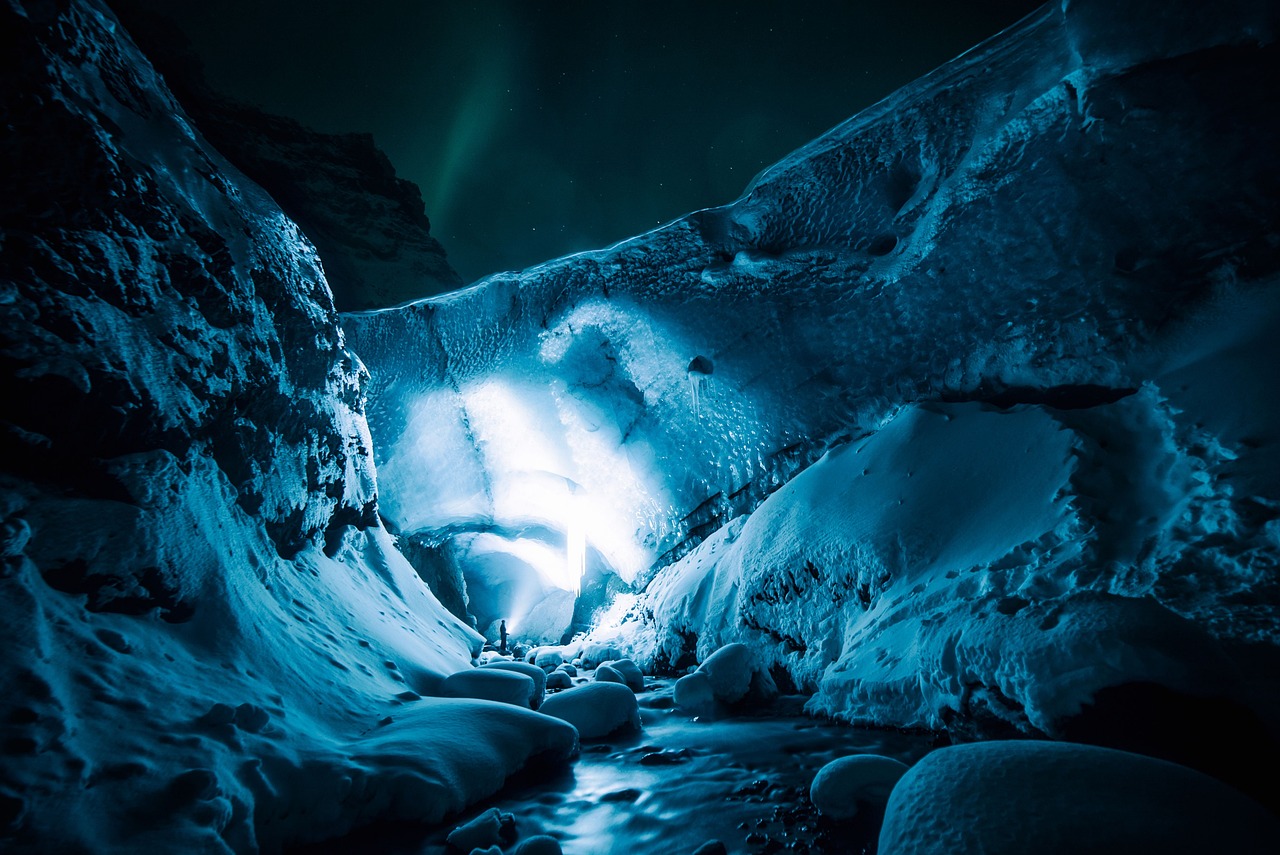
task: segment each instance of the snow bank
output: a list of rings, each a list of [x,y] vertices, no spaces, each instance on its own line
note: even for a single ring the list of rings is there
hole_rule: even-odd
[[[1274,815],[1224,784],[1184,767],[1124,752],[1064,743],[1011,741],[972,744],[942,749],[927,755],[900,780],[890,797],[877,851],[889,855],[940,855],[1101,852],[1203,853],[1207,852],[1270,853],[1280,835],[1280,823]]]
[[[985,721],[1050,735],[1103,687],[1148,681],[1194,695],[1222,695],[1231,691],[1236,671],[1207,632],[1156,601],[1161,567],[1212,530],[1181,531],[1189,504],[1216,502],[1203,487],[1201,466],[1172,442],[1169,405],[1151,388],[1118,402],[1070,412],[1032,405],[1003,410],[977,404],[932,404],[905,408],[873,434],[835,449],[767,499],[753,514],[732,524],[653,578],[642,602],[654,621],[632,623],[630,641],[639,657],[670,662],[743,638],[815,691],[810,710],[874,724],[942,728],[961,721]],[[742,692],[746,678],[742,669],[726,669],[720,694]],[[1110,517],[1130,500],[1143,528],[1116,525]]]
[[[638,703],[633,692],[624,685],[618,683],[599,682],[589,683],[548,697],[542,706],[541,713],[566,721],[574,726],[583,740],[604,738],[622,729],[639,729],[641,725]]]
[[[428,698],[479,652],[482,639],[442,607],[378,522],[375,474],[365,413],[367,372],[346,346],[316,251],[270,199],[211,150],[109,11],[95,0],[0,3],[0,25],[14,85],[4,88],[4,109],[19,130],[0,141],[4,182],[0,372],[4,379],[3,476],[0,480],[0,678],[6,752],[0,779],[0,848],[8,852],[257,852],[330,837],[383,817],[434,823],[493,792],[527,762],[570,757],[577,743],[572,727],[512,706]]]

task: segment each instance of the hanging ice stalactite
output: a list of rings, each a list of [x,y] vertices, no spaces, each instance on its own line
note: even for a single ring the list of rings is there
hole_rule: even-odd
[[[713,362],[705,356],[697,355],[691,361],[686,370],[690,385],[692,404],[692,408],[696,419],[700,419],[700,401],[710,390],[710,377],[714,370]]]

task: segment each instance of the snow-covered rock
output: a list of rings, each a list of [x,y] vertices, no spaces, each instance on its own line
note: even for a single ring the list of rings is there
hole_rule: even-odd
[[[500,660],[488,663],[482,667],[489,669],[503,670],[527,676],[534,682],[534,688],[531,700],[532,708],[537,709],[541,703],[547,686],[547,673],[537,666],[522,662],[515,662],[507,660]]]
[[[752,678],[757,669],[754,665],[754,658],[749,648],[742,643],[730,643],[718,649],[699,666],[699,671],[706,674],[713,694],[719,701],[729,704],[737,703],[745,698],[750,690]]]
[[[1039,853],[1122,852],[1202,853],[1206,852],[1269,853],[1280,838],[1280,819],[1230,787],[1188,768],[1129,753],[1066,743],[1003,741],[949,747],[930,753],[901,779],[890,796],[877,850],[885,855],[942,855]]]
[[[610,641],[587,641],[580,646],[578,656],[574,659],[580,659],[580,667],[593,668],[610,661],[623,658],[623,652]]]
[[[463,852],[495,846],[501,851],[501,844],[510,844],[515,838],[515,823],[513,815],[492,808],[483,812],[476,817],[454,829],[447,837],[448,845]]]
[[[639,692],[644,691],[644,677],[639,667],[631,659],[623,659],[609,660],[602,665],[601,669],[607,668],[620,677],[622,682],[634,691]],[[600,669],[597,669],[597,679],[600,679],[599,674]]]
[[[567,661],[562,648],[554,647],[535,647],[529,651],[526,657],[526,661],[548,671],[555,669]]]
[[[674,700],[678,706],[696,715],[709,714],[718,709],[718,705],[732,706],[747,701],[768,701],[778,693],[769,673],[759,666],[756,656],[742,643],[731,643],[717,650],[703,662],[695,672],[679,679],[676,684]]]
[[[716,699],[709,675],[700,670],[682,677],[676,681],[674,688],[674,704],[694,716],[711,715],[717,710]]]
[[[548,835],[535,835],[521,840],[511,851],[511,855],[562,855],[562,848],[558,840]]]
[[[908,770],[907,765],[893,758],[867,754],[837,758],[820,769],[810,786],[810,800],[822,814],[836,820],[847,820],[857,815],[860,803],[881,807],[886,804],[894,786]]]
[[[573,681],[569,674],[561,670],[557,670],[547,674],[545,686],[546,690],[557,690],[568,689],[573,686]]]
[[[593,674],[593,678],[596,682],[607,683],[626,684],[626,679],[623,674],[610,666],[606,664],[598,667]]]
[[[623,684],[594,682],[587,684],[547,697],[540,710],[542,714],[567,721],[577,729],[581,739],[587,740],[603,738],[623,729],[638,730],[641,726],[638,704],[634,693]]]
[[[530,675],[510,670],[500,670],[486,667],[457,672],[446,678],[441,685],[440,692],[444,697],[482,699],[531,708],[535,708],[540,695],[537,684]]]

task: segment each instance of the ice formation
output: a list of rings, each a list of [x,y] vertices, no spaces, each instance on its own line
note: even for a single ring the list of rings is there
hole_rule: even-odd
[[[1206,5],[1076,0],[1053,4],[765,170],[735,203],[694,213],[646,235],[397,309],[338,317],[315,249],[269,197],[213,150],[100,0],[9,0],[0,6],[4,104],[0,355],[5,402],[0,510],[1,844],[14,849],[273,851],[387,818],[437,823],[495,792],[522,766],[572,757],[579,742],[642,724],[635,692],[564,668],[629,659],[645,669],[704,667],[681,680],[691,704],[714,708],[794,682],[818,714],[883,725],[1108,739],[1106,699],[1226,698],[1242,736],[1273,694],[1280,556],[1280,336],[1280,184],[1274,162],[1280,116],[1251,86],[1276,76],[1276,10],[1261,0]],[[563,676],[538,712],[535,674],[473,668],[483,643],[466,614],[488,635],[502,625],[535,644],[530,663]],[[648,753],[698,772],[666,781],[691,802],[723,784],[723,769],[683,748]],[[727,724],[724,740],[816,741],[785,723]],[[1031,760],[1103,775],[1086,753]],[[628,830],[652,845],[652,818],[641,803]],[[778,777],[799,774],[781,748],[768,761]],[[965,755],[943,755],[906,784]]]
[[[443,608],[379,523],[364,400],[365,371],[344,340],[316,251],[269,197],[211,150],[109,11],[99,2],[0,3],[5,129],[0,139],[5,191],[0,201],[0,373],[4,386],[0,583],[0,729],[0,847],[7,851],[173,852],[272,851],[390,817],[434,823],[497,791],[508,776],[537,757],[566,759],[577,750],[573,728],[525,708],[435,697],[445,676],[470,667],[483,639]]]
[[[369,413],[385,514],[401,532],[426,536],[457,552],[475,532],[493,533],[514,556],[522,539],[561,549],[575,523],[585,530],[590,574],[613,574],[643,593],[624,624],[596,635],[649,667],[692,664],[729,642],[744,642],[812,695],[810,710],[874,724],[1057,733],[1107,687],[1153,684],[1183,695],[1241,696],[1232,655],[1276,645],[1280,524],[1280,416],[1272,367],[1280,356],[1276,146],[1280,116],[1239,81],[1270,79],[1276,64],[1274,8],[1247,0],[1222,5],[1070,2],[1048,4],[1025,21],[836,128],[762,173],[736,203],[698,212],[616,246],[493,277],[462,292],[387,311],[345,316],[344,325],[371,373]]]

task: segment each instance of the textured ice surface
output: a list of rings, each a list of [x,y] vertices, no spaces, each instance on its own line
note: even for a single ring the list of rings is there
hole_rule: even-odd
[[[9,849],[252,851],[338,834],[380,816],[434,822],[491,793],[528,760],[574,752],[574,729],[514,705],[430,697],[479,650],[480,637],[443,609],[377,519],[471,569],[476,601],[554,641],[576,586],[609,570],[642,588],[599,615],[599,635],[556,650],[562,658],[677,663],[738,641],[815,693],[810,709],[870,722],[945,726],[977,720],[1051,733],[1101,689],[1139,680],[1190,693],[1222,693],[1236,676],[1216,641],[1275,648],[1280,519],[1276,141],[1280,117],[1254,84],[1276,77],[1273,4],[1056,3],[766,170],[742,198],[610,248],[502,276],[445,298],[345,321],[370,376],[346,347],[315,252],[268,198],[212,152],[107,11],[95,2],[0,4],[6,133],[2,136],[3,478],[0,830]],[[636,774],[692,804],[738,774],[694,754],[685,776]],[[625,826],[640,851],[671,851],[659,829],[671,801],[640,799]],[[577,813],[579,840],[613,841],[590,823],[617,816],[596,805]],[[635,704],[625,687],[591,683],[546,701],[605,691]],[[780,729],[723,727],[737,741]],[[611,792],[616,780],[586,782],[590,795]],[[523,602],[501,587],[519,577]]]
[[[0,135],[0,377],[3,381],[0,590],[0,715],[0,849],[7,851],[173,852],[266,851],[343,832],[379,817],[435,822],[486,796],[533,757],[566,758],[576,750],[576,733],[567,725],[509,705],[429,698],[445,675],[468,667],[482,639],[443,608],[378,523],[361,366],[345,344],[315,250],[269,198],[211,150],[104,5],[34,1],[0,3],[4,133]]]
[[[1196,4],[1074,2],[1048,4],[1016,27],[870,108],[762,173],[736,203],[696,213],[614,247],[495,277],[459,293],[389,311],[347,316],[344,325],[371,372],[371,418],[386,515],[401,529],[450,539],[477,530],[567,544],[571,527],[584,526],[590,562],[646,589],[626,627],[596,637],[658,664],[742,640],[817,694],[812,709],[863,721],[936,726],[976,717],[1049,732],[1102,686],[1142,679],[1208,694],[1223,691],[1232,676],[1210,639],[1275,644],[1280,503],[1276,385],[1280,187],[1273,157],[1280,117],[1243,82],[1276,73],[1275,16],[1270,4],[1241,0],[1209,13]]]

